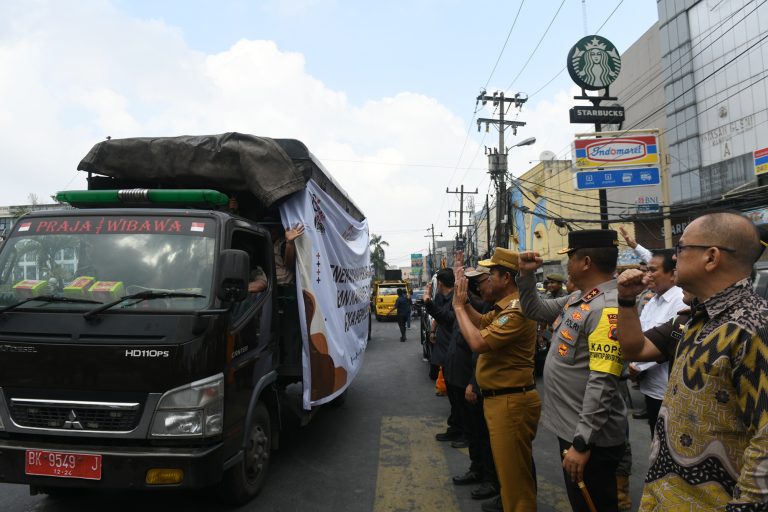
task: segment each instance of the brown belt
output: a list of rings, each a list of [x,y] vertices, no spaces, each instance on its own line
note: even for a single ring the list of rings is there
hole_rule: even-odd
[[[511,387],[507,388],[497,389],[482,390],[482,397],[492,397],[510,394],[520,393],[530,391],[536,388],[535,384],[531,384],[531,385],[519,387]]]

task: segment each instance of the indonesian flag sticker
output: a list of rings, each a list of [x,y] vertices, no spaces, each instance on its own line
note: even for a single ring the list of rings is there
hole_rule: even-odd
[[[20,232],[22,232],[29,231],[29,230],[31,226],[31,222],[25,222],[21,224],[20,223],[18,230]]]
[[[204,232],[205,226],[205,224],[201,222],[192,222],[190,230],[194,232]]]

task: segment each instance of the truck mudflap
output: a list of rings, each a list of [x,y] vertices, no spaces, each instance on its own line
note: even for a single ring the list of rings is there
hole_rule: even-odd
[[[0,482],[25,484],[40,488],[82,488],[112,490],[141,490],[167,488],[199,488],[213,485],[221,481],[223,473],[222,444],[203,447],[154,447],[150,450],[146,447],[126,447],[56,444],[43,442],[0,440]],[[147,473],[150,469],[179,469],[184,472],[181,482],[176,484],[150,485],[146,483]],[[61,467],[68,468],[73,454],[79,455],[78,461],[85,460],[91,468],[86,468],[84,473],[80,471],[60,471]],[[42,452],[42,457],[51,457],[51,462],[43,472],[59,472],[60,476],[55,475],[45,476],[27,473],[40,471],[39,459]],[[64,476],[68,473],[79,473],[81,476]],[[51,471],[50,466],[60,466],[57,470]],[[98,465],[98,471],[89,471]]]

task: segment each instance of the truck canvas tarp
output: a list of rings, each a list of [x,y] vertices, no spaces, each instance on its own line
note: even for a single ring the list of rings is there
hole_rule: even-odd
[[[176,183],[182,188],[211,188],[238,198],[241,215],[257,221],[270,208],[278,207],[283,226],[293,226],[300,222],[306,227],[305,234],[296,240],[297,271],[296,292],[299,310],[303,343],[303,405],[305,409],[330,401],[345,391],[359,370],[367,341],[370,283],[370,271],[367,219],[300,140],[274,139],[237,133],[225,133],[220,135],[116,139],[100,142],[94,146],[78,165],[78,169],[89,173],[89,188],[115,188],[114,181],[121,187],[172,188],[169,184]]]

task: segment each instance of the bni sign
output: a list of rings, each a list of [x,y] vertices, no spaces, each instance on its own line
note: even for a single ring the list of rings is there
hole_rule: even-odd
[[[658,167],[651,167],[647,168],[618,169],[587,171],[580,171],[575,173],[575,189],[580,190],[603,189],[656,185],[660,183],[660,173]]]
[[[619,167],[624,167],[638,165],[659,164],[657,136],[653,135],[639,135],[637,136],[575,139],[573,146],[576,167],[581,169]]]

